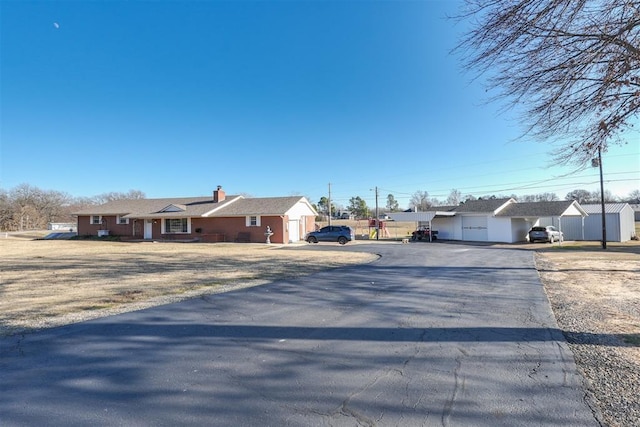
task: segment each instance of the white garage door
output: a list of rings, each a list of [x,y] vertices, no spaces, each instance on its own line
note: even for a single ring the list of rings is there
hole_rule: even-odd
[[[466,241],[488,241],[487,222],[487,218],[483,216],[470,216],[468,217],[462,217],[462,239]]]

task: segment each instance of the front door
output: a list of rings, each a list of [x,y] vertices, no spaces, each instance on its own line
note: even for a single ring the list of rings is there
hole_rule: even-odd
[[[144,229],[144,239],[152,239],[152,228],[153,224],[152,220],[148,219],[145,220]]]

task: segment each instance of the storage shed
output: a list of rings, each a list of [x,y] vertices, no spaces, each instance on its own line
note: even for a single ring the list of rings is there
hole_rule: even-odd
[[[627,203],[610,203],[605,205],[606,236],[608,242],[625,242],[630,240],[635,234],[635,230],[634,209]],[[602,204],[584,204],[582,207],[588,215],[584,220],[584,225],[580,224],[580,219],[569,218],[563,221],[563,231],[565,240],[575,240],[598,241],[602,240]]]

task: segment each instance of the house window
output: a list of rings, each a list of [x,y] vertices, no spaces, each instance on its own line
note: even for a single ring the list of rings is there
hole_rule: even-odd
[[[94,215],[90,217],[90,224],[96,225],[100,225],[101,223],[101,216],[97,215]]]
[[[187,218],[175,218],[177,219],[171,218],[173,219],[165,219],[165,228],[164,233],[188,233],[188,223]]]
[[[129,219],[123,217],[119,215],[117,217],[117,224],[123,224],[121,225],[128,224],[129,224]]]
[[[260,217],[258,216],[247,216],[246,219],[246,225],[247,227],[251,227],[260,226]]]

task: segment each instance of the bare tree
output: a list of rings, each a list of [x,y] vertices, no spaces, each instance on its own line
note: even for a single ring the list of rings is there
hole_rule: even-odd
[[[619,201],[619,199],[609,190],[605,189],[604,194],[604,196],[601,200],[601,195],[600,191],[595,191],[592,193],[594,198],[597,202],[598,204],[603,198],[605,203],[615,203]]]
[[[121,192],[114,192],[104,193],[94,197],[97,204],[102,204],[113,201],[117,200],[126,199],[145,199],[146,197],[145,193],[139,190],[134,190],[132,189],[125,193]]]
[[[45,229],[49,222],[71,222],[75,220],[73,213],[87,206],[105,202],[109,200],[115,200],[124,198],[133,199],[145,198],[144,193],[138,190],[131,190],[127,193],[120,193],[112,192],[89,198],[74,198],[63,192],[52,190],[45,190],[26,184],[21,184],[8,191],[0,189],[0,230],[12,230]]]
[[[575,200],[582,204],[591,204],[600,203],[601,200],[600,191],[595,191],[591,192],[587,190],[579,189],[570,192],[565,196],[565,200]],[[609,190],[605,190],[604,195],[604,202],[610,203],[619,201],[617,197]]]
[[[7,226],[8,229],[19,230],[23,230],[41,228],[46,225],[46,219],[43,214],[36,207],[40,204],[39,202],[42,198],[43,190],[28,184],[21,184],[9,191],[9,198],[13,212],[12,219]]]
[[[554,193],[545,192],[547,193],[532,194],[530,195],[517,196],[515,197],[518,201],[523,202],[529,202],[552,201],[558,201],[559,197]],[[566,200],[571,200],[570,198]]]
[[[462,200],[462,194],[459,190],[455,189],[452,189],[446,201],[447,204],[453,206],[459,205]]]
[[[72,197],[67,193],[51,190],[49,191],[43,191],[36,202],[35,207],[37,209],[47,222],[54,222],[63,220],[68,221],[67,214],[65,208],[72,202]]]
[[[579,204],[592,203],[598,201],[594,199],[594,197],[590,191],[583,189],[577,189],[570,192],[565,196],[565,200],[576,200]]]
[[[9,230],[13,220],[14,214],[14,210],[12,202],[6,190],[0,188],[0,230]]]
[[[629,194],[627,198],[627,202],[636,204],[640,203],[640,190],[636,189],[637,190],[632,190]]]
[[[418,209],[416,210],[421,211],[427,211],[432,204],[429,198],[429,193],[426,191],[416,191],[411,197],[409,204],[410,208]]]
[[[555,152],[557,162],[584,164],[597,156],[598,150],[606,151],[609,144],[623,144],[622,133],[631,127],[640,110],[640,2],[636,0],[465,0],[466,7],[459,19],[474,18],[473,28],[464,36],[459,48],[465,55],[465,66],[487,75],[490,88],[498,90],[495,98],[507,101],[507,106],[524,106],[523,121],[527,127],[524,134],[559,144]]]

